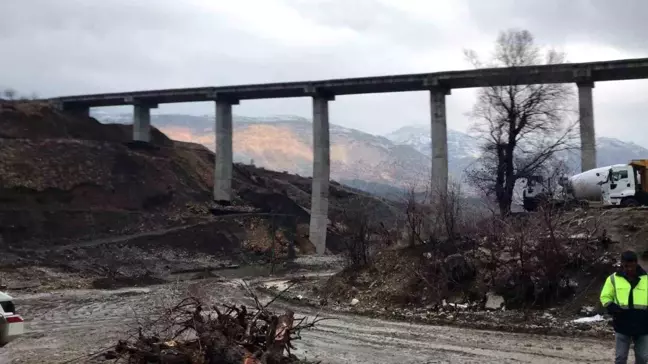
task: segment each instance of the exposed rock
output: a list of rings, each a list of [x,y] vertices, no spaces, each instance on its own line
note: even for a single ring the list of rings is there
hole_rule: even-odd
[[[590,317],[595,316],[596,314],[596,310],[594,306],[584,306],[580,309],[579,313],[581,316]]]
[[[461,283],[467,281],[471,279],[475,276],[475,269],[472,263],[463,255],[458,253],[456,254],[452,254],[448,256],[444,259],[444,266],[446,271],[449,272],[453,280],[453,281]]]
[[[555,320],[555,318],[551,313],[547,312],[545,312],[542,316],[543,319],[551,320]]]
[[[353,306],[354,306],[358,304],[359,302],[359,300],[355,298],[353,298],[350,303],[352,307]]]
[[[501,309],[504,305],[505,302],[503,297],[492,292],[487,292],[486,297],[485,309],[490,310],[497,310]]]

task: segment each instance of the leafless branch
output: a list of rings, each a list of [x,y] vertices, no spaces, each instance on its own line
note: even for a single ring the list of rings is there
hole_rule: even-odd
[[[573,149],[574,132],[576,123],[568,121],[574,112],[572,105],[573,91],[569,86],[562,84],[519,85],[515,73],[511,73],[510,85],[495,85],[481,89],[472,113],[476,125],[473,129],[479,134],[482,142],[482,156],[477,167],[471,169],[468,173],[468,181],[489,196],[494,196],[498,203],[501,215],[509,214],[516,181],[520,178],[534,174],[561,152]],[[544,63],[564,63],[565,55],[550,49],[543,58],[541,48],[534,44],[533,36],[527,30],[510,30],[501,33],[496,42],[494,55],[488,67],[519,67]],[[477,57],[475,52],[466,51],[467,58],[478,68],[484,65],[480,62],[476,62]]]

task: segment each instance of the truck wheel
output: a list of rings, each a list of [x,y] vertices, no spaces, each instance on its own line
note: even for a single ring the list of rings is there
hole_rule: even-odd
[[[628,198],[624,198],[621,202],[621,206],[624,207],[636,207],[640,205],[638,201],[635,198],[631,197],[626,197]]]

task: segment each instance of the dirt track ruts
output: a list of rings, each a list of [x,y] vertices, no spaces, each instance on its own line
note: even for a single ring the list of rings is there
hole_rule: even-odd
[[[94,239],[82,240],[77,242],[54,246],[44,246],[40,248],[13,248],[14,251],[19,252],[61,251],[73,248],[84,248],[93,247],[101,245],[106,245],[123,243],[138,238],[162,236],[174,232],[192,229],[201,226],[216,223],[222,220],[245,217],[282,216],[290,216],[292,215],[269,213],[253,212],[247,213],[232,213],[224,215],[220,215],[208,220],[195,223],[144,232],[134,233],[111,237]]]
[[[483,331],[446,327],[412,324],[345,315],[303,307],[293,307],[282,301],[273,305],[277,310],[290,307],[299,315],[313,316],[318,313],[322,316],[331,318],[320,323],[316,329],[303,333],[303,339],[295,343],[298,349],[296,354],[328,363],[585,363],[611,363],[613,352],[613,342],[580,338],[576,339]],[[147,314],[149,307],[166,301],[171,302],[186,291],[194,289],[221,301],[234,301],[251,305],[238,280],[220,281],[206,281],[110,291],[75,290],[52,293],[18,296],[17,307],[27,320],[29,334],[0,350],[0,363],[62,363],[78,357],[78,363],[89,362],[84,355],[112,345],[128,329],[134,327],[137,319]]]

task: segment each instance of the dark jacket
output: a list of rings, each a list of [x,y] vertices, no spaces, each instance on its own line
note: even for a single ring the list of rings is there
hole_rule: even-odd
[[[634,307],[633,297],[633,293],[642,276],[646,276],[647,274],[643,267],[637,266],[637,274],[634,280],[629,279],[624,273],[616,273],[616,277],[622,277],[630,283],[631,287],[628,300],[628,308],[623,309],[615,303],[612,303],[607,306],[608,313],[612,314],[613,320],[613,326],[616,332],[626,335],[635,336],[648,335],[648,309],[639,309]],[[648,291],[644,293],[648,296]]]

